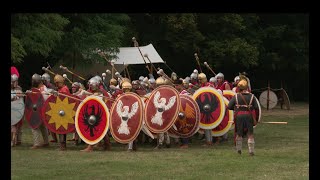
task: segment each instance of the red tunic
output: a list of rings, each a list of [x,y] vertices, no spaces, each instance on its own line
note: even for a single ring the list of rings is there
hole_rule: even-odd
[[[69,95],[71,95],[71,94],[67,86],[65,85],[57,90],[59,91],[57,92]]]
[[[231,91],[232,87],[228,81],[225,81],[221,84],[217,84],[216,89],[220,89],[221,91],[226,90],[225,85],[228,84],[229,84],[230,88]]]

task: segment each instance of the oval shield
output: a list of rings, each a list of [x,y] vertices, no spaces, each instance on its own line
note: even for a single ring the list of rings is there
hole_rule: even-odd
[[[224,97],[224,101],[226,108],[227,109],[224,117],[220,124],[216,127],[217,128],[212,129],[212,136],[219,137],[217,136],[222,136],[226,133],[232,128],[233,124],[234,115],[233,110],[228,110],[227,108],[229,101],[226,97]]]
[[[74,95],[68,95],[69,97],[59,94],[58,96],[52,95],[49,96],[45,103],[42,111],[44,119],[44,123],[47,128],[51,131],[58,134],[65,134],[70,133],[75,131],[75,121],[74,119],[77,108],[79,104],[82,100],[78,97]]]
[[[23,98],[19,98],[18,100],[12,101],[11,102],[11,125],[15,125],[16,124],[22,120],[24,116],[25,106]]]
[[[234,91],[230,90],[223,90],[223,96],[227,98],[228,101],[230,101],[232,97],[236,94]]]
[[[225,111],[225,105],[223,97],[215,88],[209,87],[202,87],[195,91],[194,95],[193,93],[193,98],[197,103],[199,107],[201,115],[200,120],[199,127],[203,129],[212,129],[216,127],[220,124],[224,117]]]
[[[39,127],[43,121],[42,110],[44,102],[44,98],[39,89],[35,88],[31,88],[32,93],[27,93],[25,101],[25,118],[29,125],[32,129],[35,129]]]
[[[200,115],[200,110],[197,103],[196,103],[192,97],[193,96],[185,95],[180,95],[181,104],[180,105],[180,109],[178,115],[178,117],[175,122],[176,129],[172,127],[170,128],[168,132],[179,137],[186,138],[193,136],[199,129]]]
[[[270,109],[274,108],[277,104],[278,103],[278,99],[276,95],[273,91],[269,90],[266,90],[262,92],[259,97],[260,104],[265,108]]]
[[[147,100],[146,107],[144,113],[144,117],[146,125],[151,132],[156,133],[162,133],[167,131],[172,126],[176,119],[178,115],[180,104],[179,92],[171,86],[167,85],[161,85],[152,91],[148,101]]]
[[[261,112],[261,106],[257,98],[254,96],[255,100],[256,99],[259,109],[258,110],[254,110],[253,112],[253,116],[256,120],[258,122],[262,121],[261,120],[261,114],[262,110]],[[253,128],[255,128],[257,124],[253,126],[255,127]]]
[[[144,110],[141,98],[136,94],[131,92],[127,92],[119,96],[114,103],[110,112],[110,130],[113,137],[117,142],[125,144],[135,140],[139,133],[141,129],[143,121],[143,110]]]
[[[93,145],[97,143],[102,140],[105,136],[108,130],[109,126],[109,117],[110,119],[109,111],[106,105],[103,101],[101,97],[93,96],[87,96],[79,105],[76,112],[75,120],[75,124],[76,130],[80,138],[86,143],[90,145]]]

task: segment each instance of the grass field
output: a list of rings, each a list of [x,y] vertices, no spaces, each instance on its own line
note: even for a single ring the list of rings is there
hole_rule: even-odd
[[[288,125],[258,124],[254,131],[255,135],[255,156],[249,157],[246,139],[243,144],[243,151],[242,155],[237,154],[233,145],[233,132],[229,131],[229,141],[220,144],[211,148],[202,147],[203,142],[196,137],[194,137],[188,149],[179,149],[179,145],[174,145],[170,148],[166,148],[159,150],[153,150],[152,145],[138,145],[138,152],[126,152],[126,146],[119,144],[113,142],[112,151],[102,151],[98,150],[88,153],[78,151],[86,147],[83,145],[76,146],[69,142],[67,144],[67,151],[62,152],[57,150],[59,144],[50,144],[50,148],[31,150],[32,142],[31,130],[26,123],[24,123],[23,134],[23,141],[21,146],[11,148],[11,179],[83,179],[87,180],[106,179],[224,179],[309,179],[309,104],[303,103],[295,103],[291,105],[291,110],[282,110],[278,107],[268,111],[263,108],[262,117],[262,121],[287,121]],[[70,134],[67,139],[71,138]]]

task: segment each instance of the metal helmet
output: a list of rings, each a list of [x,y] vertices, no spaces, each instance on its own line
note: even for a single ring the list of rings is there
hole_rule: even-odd
[[[19,81],[18,80],[18,76],[16,74],[12,74],[11,77],[11,82]]]
[[[199,74],[197,69],[194,69],[193,73],[198,74]]]
[[[157,86],[164,85],[165,83],[165,79],[163,77],[159,77],[155,80],[157,81],[155,81]]]
[[[216,81],[218,80],[214,77],[211,77],[209,81],[209,82],[214,83],[218,82]]]
[[[50,75],[48,73],[44,73],[41,77],[43,81],[50,82]]]
[[[224,74],[220,72],[215,76],[216,79],[220,78],[224,79]]]
[[[118,84],[116,79],[112,78],[111,77],[109,84],[110,82],[110,85],[118,86],[116,85]]]
[[[234,78],[234,82],[238,81],[239,79],[240,81],[240,77],[238,76],[237,76]]]
[[[198,80],[202,83],[203,83],[207,82],[207,78],[205,74],[204,73],[200,73],[198,76]]]
[[[64,77],[58,74],[56,75],[55,75],[54,79],[54,83],[64,83],[65,79],[63,78]]]
[[[156,83],[154,78],[151,78],[148,80],[150,84],[152,84]]]
[[[91,78],[88,82],[89,86],[91,89],[92,90],[97,90],[99,87],[99,83],[100,83],[98,78],[95,77]]]
[[[98,83],[102,83],[102,78],[100,76],[97,75],[93,77],[95,78],[100,82]]]
[[[80,83],[78,82],[74,82],[73,84],[72,82],[72,87],[80,88],[78,87],[80,87]]]
[[[125,91],[130,91],[132,88],[132,84],[130,82],[124,81],[122,84],[122,89]]]
[[[238,86],[240,90],[244,90],[248,88],[248,83],[246,79],[241,79],[238,84],[237,86]]]
[[[41,81],[41,76],[38,74],[34,74],[32,77],[32,82],[36,83],[40,83]]]
[[[139,79],[139,81],[143,81],[144,77],[142,76],[140,76]]]
[[[177,74],[174,72],[172,72],[171,75],[171,79],[174,80],[174,81],[178,79]]]
[[[198,78],[198,75],[196,73],[192,73],[190,76],[190,78],[194,80]]]

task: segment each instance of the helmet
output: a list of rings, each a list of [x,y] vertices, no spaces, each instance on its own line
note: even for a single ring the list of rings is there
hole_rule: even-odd
[[[54,83],[58,83],[61,82],[59,83],[64,83],[64,79],[65,80],[61,75],[57,74],[58,75],[55,75],[54,79]]]
[[[73,87],[79,88],[80,87],[80,83],[79,82],[75,82],[72,84],[72,88]]]
[[[198,77],[198,75],[196,73],[192,73],[190,76],[191,79],[197,79]]]
[[[18,80],[18,76],[16,74],[12,74],[11,77],[11,82],[13,82]]]
[[[117,84],[117,80],[113,78],[111,78],[110,81],[110,85],[112,85],[116,86]]]
[[[193,73],[198,74],[199,74],[197,69],[194,69]]]
[[[171,79],[175,81],[176,79],[177,81],[177,74],[174,72],[172,72],[171,75]]]
[[[91,89],[92,90],[97,90],[99,86],[99,79],[95,77],[91,78],[88,82],[89,86]]]
[[[238,81],[239,79],[240,81],[240,77],[238,76],[237,76],[234,78],[234,82]]]
[[[42,82],[41,81],[41,76],[38,74],[34,74],[32,77],[32,81],[36,83]]]
[[[238,84],[237,86],[238,86],[240,90],[244,90],[248,88],[248,83],[246,79],[241,79]]]
[[[163,77],[159,77],[155,80],[157,81],[155,81],[157,86],[164,85],[165,83],[165,79]]]
[[[50,82],[50,75],[48,73],[44,73],[41,77],[43,81]]]
[[[131,90],[132,88],[132,84],[130,82],[124,81],[122,84],[122,89],[125,90]]]
[[[214,77],[211,77],[209,81],[209,82],[216,83],[217,81],[218,80]]]
[[[144,77],[142,76],[140,76],[139,79],[139,81],[143,81]]]
[[[97,79],[99,83],[102,83],[102,78],[100,76],[97,75],[93,77]]]
[[[154,78],[151,78],[148,80],[150,84],[152,84],[156,83]]]
[[[220,72],[215,76],[216,79],[220,78],[224,79],[224,74]]]
[[[198,76],[199,81],[202,83],[208,82],[207,81],[207,79],[205,74],[204,73],[200,73]]]

